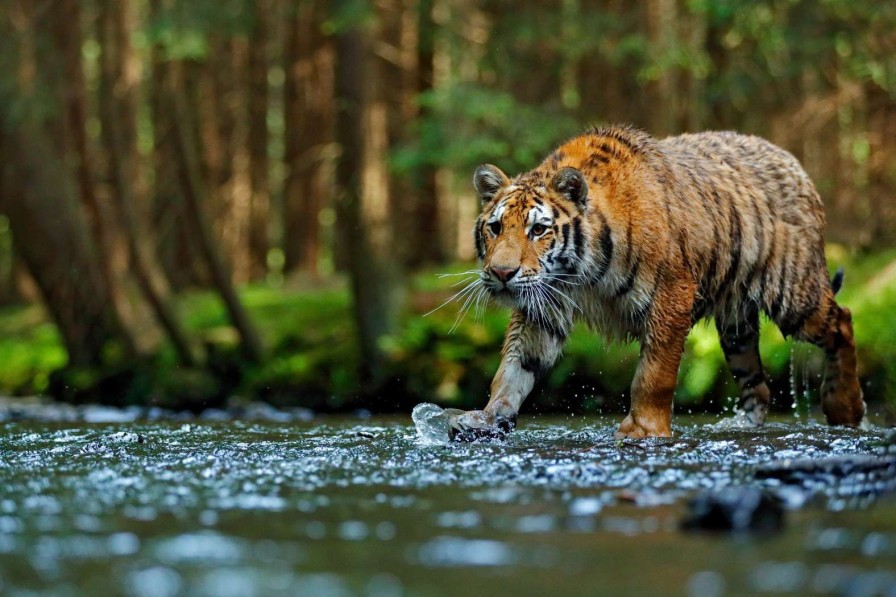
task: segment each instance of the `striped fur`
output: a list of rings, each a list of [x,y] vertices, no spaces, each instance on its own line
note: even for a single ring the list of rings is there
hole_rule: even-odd
[[[822,391],[824,408],[831,424],[858,425],[865,411],[855,371],[855,350],[849,311],[836,305],[823,254],[824,215],[822,201],[805,171],[791,154],[763,139],[726,132],[688,134],[659,140],[631,127],[596,128],[563,144],[532,171],[510,178],[494,166],[481,166],[473,180],[483,204],[473,235],[482,266],[481,281],[495,299],[514,310],[488,407],[461,417],[455,427],[467,430],[513,420],[537,377],[554,363],[573,324],[580,320],[608,337],[641,341],[641,359],[632,386],[632,406],[617,435],[634,437],[670,435],[672,400],[683,343],[692,324],[708,315],[715,318],[727,359],[741,390],[741,406],[756,425],[763,423],[770,398],[758,353],[758,316],[763,310],[786,334],[824,347],[828,360],[828,378]]]

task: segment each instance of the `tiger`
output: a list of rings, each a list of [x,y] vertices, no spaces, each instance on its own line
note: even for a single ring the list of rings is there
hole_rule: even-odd
[[[511,178],[492,164],[477,167],[472,182],[482,206],[473,231],[479,268],[477,281],[494,301],[512,309],[499,366],[491,384],[489,401],[483,410],[461,411],[450,418],[451,439],[458,441],[504,436],[515,428],[518,411],[538,379],[558,360],[574,323],[581,322],[611,340],[639,341],[640,352],[630,391],[630,407],[614,438],[671,437],[673,399],[681,358],[690,329],[701,319],[713,317],[727,364],[739,388],[738,409],[748,425],[761,426],[766,420],[771,396],[758,350],[760,313],[765,313],[784,335],[822,347],[827,368],[820,400],[828,424],[855,427],[864,419],[865,405],[857,374],[856,351],[851,312],[834,301],[843,273],[829,279],[824,250],[825,216],[822,201],[808,174],[792,154],[760,137],[729,132],[691,133],[660,139],[630,125],[593,127],[559,146],[534,169]]]

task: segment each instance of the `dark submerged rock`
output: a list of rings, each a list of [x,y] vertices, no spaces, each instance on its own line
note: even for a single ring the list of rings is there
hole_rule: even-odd
[[[754,476],[759,479],[775,479],[786,484],[803,485],[834,481],[850,477],[862,476],[864,481],[875,480],[896,482],[896,454],[879,456],[873,455],[853,455],[839,456],[817,459],[806,459],[781,461],[758,466]]]
[[[695,497],[689,504],[689,515],[682,521],[682,530],[693,531],[698,530],[728,532],[755,532],[768,533],[782,530],[784,523],[784,509],[780,500],[773,495],[756,487],[729,487],[724,489],[704,492]]]

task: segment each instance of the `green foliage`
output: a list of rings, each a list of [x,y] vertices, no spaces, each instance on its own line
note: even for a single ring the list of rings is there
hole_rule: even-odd
[[[410,171],[421,166],[443,166],[470,172],[478,165],[484,162],[494,163],[510,173],[529,169],[543,157],[546,148],[575,133],[579,127],[575,120],[562,112],[558,106],[528,106],[516,100],[512,94],[469,84],[458,84],[444,87],[422,94],[418,100],[433,116],[418,123],[417,141],[396,151],[392,160],[394,168],[400,172]]]
[[[208,370],[176,368],[171,350],[164,350],[155,362],[141,364],[130,372],[69,371],[63,381],[75,392],[93,384],[114,389],[116,380],[128,382],[126,394],[104,397],[114,403],[152,402],[161,405],[197,409],[211,405],[233,392],[283,405],[301,405],[325,411],[365,407],[374,410],[406,410],[419,401],[433,401],[461,408],[481,407],[487,399],[490,381],[499,363],[502,339],[509,316],[506,310],[487,307],[478,317],[472,312],[455,326],[458,305],[452,303],[426,316],[422,315],[445,300],[456,277],[439,278],[432,273],[418,275],[413,294],[417,310],[407,315],[400,333],[383,341],[390,357],[390,376],[385,385],[369,387],[358,376],[360,360],[349,311],[349,296],[342,285],[300,291],[256,285],[242,289],[241,297],[271,348],[269,360],[255,367],[242,363],[222,304],[207,292],[182,296],[179,307],[192,334],[212,350]],[[851,255],[839,246],[828,248],[831,266],[844,266],[848,276],[839,300],[853,311],[862,377],[867,401],[896,400],[896,318],[896,250],[868,255]],[[595,411],[624,406],[638,357],[638,344],[608,343],[580,325],[570,337],[563,357],[537,387],[527,408],[542,411]],[[54,329],[40,309],[15,307],[0,311],[0,387],[5,392],[30,393],[45,391],[52,372],[65,364],[65,355]],[[688,339],[679,376],[676,403],[686,408],[718,408],[734,401],[737,392],[720,351],[715,327],[710,323],[696,325]],[[765,367],[780,396],[788,394],[792,349],[774,325],[764,320],[760,348]],[[802,376],[813,386],[821,360],[809,346],[798,359]],[[789,406],[790,398],[779,398],[778,406]]]
[[[3,365],[0,369],[0,389],[27,394],[44,392],[48,386],[50,373],[66,364],[67,357],[56,328],[47,319],[43,310],[36,306],[10,307],[0,310],[0,361]]]

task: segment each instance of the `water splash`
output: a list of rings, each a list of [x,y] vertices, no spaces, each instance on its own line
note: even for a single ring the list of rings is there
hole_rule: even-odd
[[[412,410],[412,417],[420,443],[434,445],[447,444],[450,440],[450,418],[464,412],[457,409],[444,409],[432,403],[420,403]]]
[[[707,426],[714,430],[739,429],[750,429],[758,427],[749,416],[751,415],[739,407],[735,407],[734,412],[732,416],[725,417],[714,423]]]

